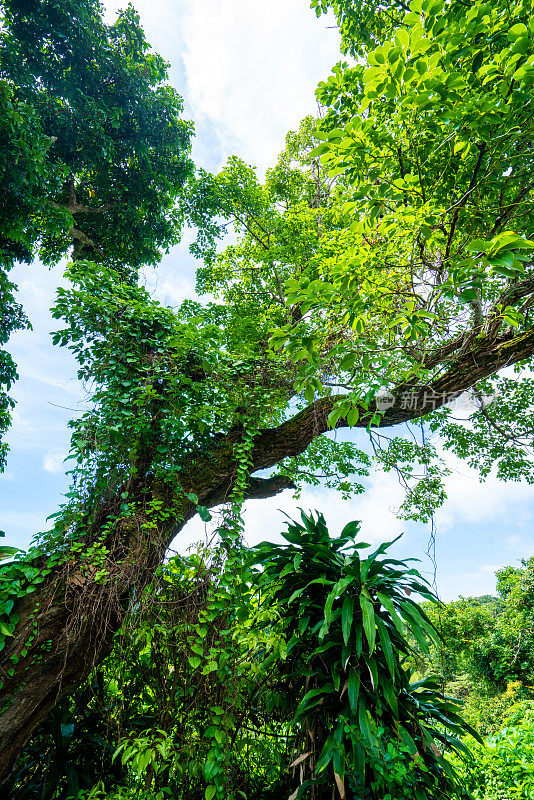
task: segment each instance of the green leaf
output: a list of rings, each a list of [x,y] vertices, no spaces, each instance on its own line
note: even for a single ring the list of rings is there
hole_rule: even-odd
[[[327,598],[325,605],[324,614],[325,621],[328,625],[332,619],[333,602],[339,597],[342,596],[348,587],[353,581],[353,576],[347,576],[335,583]]]
[[[476,239],[466,245],[465,249],[469,252],[485,252],[489,249],[491,245],[491,241],[487,241],[480,239]]]
[[[360,414],[358,407],[353,407],[349,412],[346,418],[348,423],[349,427],[353,427],[358,422]]]
[[[316,765],[315,770],[317,774],[323,771],[330,762],[332,760],[335,749],[335,745],[332,734],[327,737],[324,745]]]
[[[360,531],[361,525],[361,521],[351,521],[345,525],[343,529],[340,534],[339,538],[345,540],[353,540],[357,536]]]
[[[289,598],[287,602],[288,606],[289,605],[296,599],[303,594],[304,591],[306,590],[307,586],[303,586],[305,587],[300,587],[299,589],[295,590]]]
[[[412,737],[401,723],[397,723],[397,731],[402,741],[406,746],[411,754],[414,755],[418,752],[417,747]]]
[[[354,597],[351,595],[346,595],[343,601],[342,610],[342,631],[344,643],[348,644],[353,619],[354,601]]]
[[[403,606],[402,612],[406,623],[410,629],[419,646],[423,652],[428,655],[430,651],[428,640],[419,624],[408,614],[403,613],[405,610]]]
[[[378,598],[382,605],[388,612],[395,626],[401,635],[405,634],[404,633],[404,629],[402,621],[395,609],[392,600],[380,591],[376,592]]]
[[[360,595],[359,601],[362,612],[363,625],[369,648],[369,654],[373,653],[375,645],[376,634],[375,615],[373,605],[369,598],[368,593],[366,597],[366,590],[364,589]]]
[[[349,673],[348,682],[348,695],[350,708],[352,713],[355,714],[358,706],[358,698],[360,686],[360,676],[353,667]]]
[[[22,551],[18,548],[9,546],[0,546],[0,561],[6,560],[10,558],[17,553]]]
[[[376,691],[378,687],[379,680],[378,675],[378,667],[375,659],[368,657],[364,653],[363,659],[369,671],[373,690]]]
[[[206,788],[205,793],[205,800],[213,800],[216,794],[216,787],[213,785],[211,785]]]
[[[528,29],[523,23],[519,23],[512,26],[509,31],[509,35],[510,39],[515,40],[523,37],[528,35]]]
[[[420,626],[426,633],[430,639],[434,640],[437,643],[439,643],[440,637],[439,633],[435,627],[430,621],[422,608],[418,606],[412,601],[408,600],[403,603],[403,611],[406,611]]]
[[[361,735],[363,740],[367,745],[368,748],[374,752],[376,749],[376,738],[373,732],[369,713],[362,700],[360,702],[358,708],[358,722]]]
[[[298,720],[305,712],[319,703],[320,703],[324,696],[335,692],[335,689],[332,683],[327,683],[321,687],[315,688],[307,692],[298,707],[294,717],[294,721]]]
[[[376,620],[379,638],[389,671],[393,680],[395,679],[395,660],[390,637],[386,627],[382,619],[376,614]]]
[[[362,626],[358,625],[355,628],[354,636],[355,644],[355,651],[358,658],[360,657],[362,650],[363,643],[363,639]]]
[[[198,514],[204,522],[209,522],[212,518],[212,516],[208,509],[204,506],[200,505],[198,505],[196,509]]]

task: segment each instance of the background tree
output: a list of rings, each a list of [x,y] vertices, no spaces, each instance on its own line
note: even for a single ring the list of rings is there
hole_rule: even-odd
[[[28,262],[38,255],[45,264],[54,264],[67,254],[117,266],[131,277],[139,266],[159,262],[163,251],[180,239],[180,221],[175,202],[191,169],[189,158],[191,125],[180,119],[182,99],[167,83],[167,64],[150,50],[133,6],[120,13],[114,24],[103,23],[100,4],[91,0],[4,1],[1,5],[2,19],[0,62],[0,135],[2,139],[2,177],[0,191],[0,243],[3,269],[0,279],[4,312],[0,334],[0,345],[6,342],[11,331],[25,324],[23,313],[14,300],[7,273],[15,260]],[[2,353],[0,384],[8,390],[16,370],[8,354]],[[8,424],[10,402],[4,392],[1,397],[0,434]]]
[[[532,638],[532,605],[531,600],[533,563],[531,558],[518,567],[509,566],[497,571],[497,597],[464,598],[427,609],[429,616],[442,633],[445,646],[433,649],[430,659],[422,657],[417,667],[423,674],[440,672],[452,692],[466,697],[469,711],[483,721],[486,714],[477,707],[481,705],[481,695],[487,702],[487,723],[483,723],[482,733],[495,732],[496,727],[514,702],[531,700],[534,674],[534,644]]]
[[[385,3],[381,2],[360,0],[311,0],[310,4],[318,17],[331,9],[335,15],[339,26],[341,37],[341,48],[343,53],[356,57],[368,51],[371,47],[389,37],[392,31],[402,25],[405,14],[410,11],[410,3],[405,3],[400,0],[391,0]]]

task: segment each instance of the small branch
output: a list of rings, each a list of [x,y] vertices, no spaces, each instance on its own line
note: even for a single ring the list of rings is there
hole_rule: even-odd
[[[479,156],[476,164],[473,173],[467,192],[463,196],[453,208],[455,208],[452,220],[448,239],[445,250],[445,260],[449,258],[451,248],[460,210],[465,206],[469,197],[477,186],[477,177],[486,148],[486,142],[483,142],[479,149]]]
[[[93,249],[100,254],[104,256],[104,251],[97,245],[87,236],[83,232],[76,228],[71,228],[68,233],[76,240],[89,247]]]
[[[487,318],[486,329],[487,335],[491,337],[496,335],[502,323],[502,310],[509,306],[515,305],[520,300],[525,297],[528,297],[534,293],[534,274],[530,274],[515,284],[508,284],[503,292],[489,311]]]
[[[527,447],[526,443],[522,442],[520,438],[514,435],[509,433],[498,424],[490,415],[487,410],[486,404],[482,395],[476,391],[475,395],[480,405],[480,412],[492,428],[507,441],[509,441],[523,448]]]

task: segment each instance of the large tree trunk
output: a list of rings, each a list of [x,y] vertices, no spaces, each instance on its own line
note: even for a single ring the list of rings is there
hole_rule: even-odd
[[[174,521],[164,529],[152,530],[150,537],[143,530],[143,518],[136,514],[135,527],[128,521],[114,532],[113,540],[106,543],[110,551],[105,564],[109,571],[109,577],[101,582],[94,579],[95,569],[75,555],[61,563],[36,590],[24,597],[15,609],[19,616],[15,638],[7,640],[1,661],[3,683],[1,692],[2,712],[0,719],[0,774],[3,779],[7,776],[26,741],[59,700],[73,692],[87,677],[95,666],[110,653],[115,633],[119,629],[130,602],[154,576],[154,571],[163,558],[168,541],[194,515],[194,507],[189,503],[183,509],[181,523]],[[42,568],[46,562],[44,557],[35,565]]]
[[[124,520],[108,542],[110,575],[102,582],[96,581],[91,571],[83,568],[79,556],[74,556],[52,571],[34,591],[21,599],[15,611],[20,616],[16,631],[0,655],[1,690],[0,695],[0,780],[7,779],[24,744],[56,703],[75,689],[110,651],[131,599],[152,579],[172,539],[195,513],[195,506],[188,500],[178,498],[163,483],[147,480],[137,491],[138,509],[146,508],[151,499],[157,498],[174,510],[174,516],[156,529],[148,517],[143,520],[143,511],[136,512],[135,518]],[[410,409],[397,402],[383,414],[381,428],[396,425],[424,415],[447,400],[452,395],[467,390],[481,379],[534,353],[534,330],[515,337],[510,334],[499,339],[467,341],[460,336],[455,357],[446,352],[446,366],[428,388],[434,395],[427,403]],[[259,431],[254,442],[251,473],[272,467],[284,458],[302,453],[313,439],[328,430],[328,417],[336,398],[321,398],[277,427]],[[232,431],[226,437],[214,439],[211,452],[204,452],[183,465],[181,476],[183,490],[196,493],[201,504],[211,508],[225,501],[231,492],[236,469],[233,446],[241,434]],[[248,497],[266,498],[292,485],[288,479],[276,476],[271,478],[250,478]],[[360,416],[358,427],[368,426],[376,409],[372,408]],[[100,515],[102,521],[122,500],[114,497]],[[414,386],[405,384],[396,388],[396,396]],[[335,427],[344,427],[347,423],[341,419]]]

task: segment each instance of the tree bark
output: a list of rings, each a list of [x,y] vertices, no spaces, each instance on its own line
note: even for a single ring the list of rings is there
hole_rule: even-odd
[[[149,500],[156,499],[175,509],[173,517],[155,529],[152,520],[141,511],[133,519],[125,518],[107,543],[109,574],[103,582],[96,581],[92,573],[81,568],[79,557],[74,557],[52,572],[36,590],[22,598],[14,610],[20,616],[17,628],[0,655],[0,674],[3,684],[0,691],[0,780],[6,781],[24,744],[56,703],[83,682],[94,667],[108,655],[129,603],[153,577],[171,541],[195,513],[195,506],[188,500],[179,500],[164,483],[146,478],[133,497],[138,508],[146,508]],[[414,390],[414,383],[402,383],[393,391],[397,401],[382,415],[380,427],[395,426],[423,416],[445,402],[448,395],[456,395],[469,389],[482,379],[534,354],[534,330],[519,335],[509,334],[493,339],[462,339],[459,350],[426,389],[432,398],[415,408],[405,407],[399,400],[403,392]],[[251,473],[273,467],[284,458],[302,453],[314,438],[329,431],[328,417],[336,402],[336,396],[319,399],[275,428],[260,430],[254,440],[248,498],[266,498],[293,486],[285,477],[256,478]],[[183,490],[197,494],[200,504],[212,507],[225,501],[232,491],[236,468],[233,445],[239,440],[240,432],[232,431],[224,437],[215,439],[211,450],[198,455],[182,466],[181,479]],[[372,425],[376,408],[372,407],[362,413],[356,427]],[[102,521],[123,501],[114,497],[99,515]],[[347,427],[346,420],[339,419],[336,428]]]

